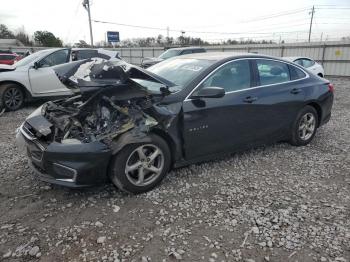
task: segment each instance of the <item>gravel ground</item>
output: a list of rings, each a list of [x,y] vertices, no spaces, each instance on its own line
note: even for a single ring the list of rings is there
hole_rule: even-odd
[[[3,114],[0,119],[0,261],[177,261],[342,261],[350,261],[350,78],[332,78],[336,91],[336,96],[332,119],[327,125],[319,129],[314,141],[307,147],[294,147],[284,143],[229,156],[224,159],[178,169],[170,173],[160,187],[146,194],[135,196],[123,194],[110,185],[81,190],[72,190],[47,184],[36,179],[26,163],[26,159],[18,153],[15,147],[14,131],[34,107]]]

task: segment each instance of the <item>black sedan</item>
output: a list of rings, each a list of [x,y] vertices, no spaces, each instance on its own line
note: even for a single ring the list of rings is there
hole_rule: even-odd
[[[120,62],[86,60],[69,64],[57,69],[56,73],[62,82],[76,92],[76,96],[47,103],[32,113],[21,126],[17,135],[18,144],[25,146],[30,163],[41,179],[53,183],[73,187],[89,186],[110,180],[119,188],[127,192],[136,193],[146,192],[160,183],[170,169],[211,159],[219,155],[285,140],[296,146],[308,145],[314,137],[318,128],[330,119],[333,100],[333,86],[326,80],[314,75],[298,65],[278,58],[253,54],[221,53],[204,53],[176,57],[162,62],[146,70]]]

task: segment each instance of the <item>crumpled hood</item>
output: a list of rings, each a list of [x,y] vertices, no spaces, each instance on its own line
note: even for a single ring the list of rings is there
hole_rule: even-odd
[[[142,64],[145,65],[150,65],[150,66],[158,63],[164,61],[164,59],[156,57],[146,57],[142,60]]]
[[[173,86],[174,84],[160,77],[140,68],[129,64],[123,61],[115,60],[106,60],[98,58],[89,59],[52,67],[59,79],[67,88],[72,89],[76,92],[79,92],[83,95],[91,95],[104,88],[120,88],[132,84],[132,86],[136,86],[143,91],[147,91],[147,88],[143,87],[131,79],[136,78],[160,83],[165,85],[165,87]]]

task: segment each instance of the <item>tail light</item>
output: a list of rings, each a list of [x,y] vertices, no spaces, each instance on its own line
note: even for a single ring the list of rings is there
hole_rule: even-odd
[[[334,91],[334,85],[330,83],[329,82],[328,87],[329,91],[333,93]]]

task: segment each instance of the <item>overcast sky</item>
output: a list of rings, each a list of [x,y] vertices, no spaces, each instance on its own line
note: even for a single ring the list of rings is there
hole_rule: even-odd
[[[170,36],[178,37],[180,32],[171,30],[185,30],[185,35],[199,37],[211,41],[217,41],[228,38],[235,39],[246,38],[259,39],[273,39],[278,41],[279,38],[289,41],[306,41],[310,18],[309,12],[314,4],[317,8],[314,16],[313,39],[320,39],[323,31],[323,39],[333,40],[343,36],[350,36],[350,0],[296,0],[290,1],[272,0],[256,1],[250,0],[237,1],[229,0],[199,1],[179,0],[175,1],[159,0],[138,1],[126,0],[91,0],[92,19],[127,24],[163,28],[165,30],[156,30],[135,28],[112,24],[101,24],[93,22],[93,32],[95,42],[105,40],[105,31],[119,31],[121,39],[162,35],[167,36],[166,27],[170,28]],[[87,13],[81,4],[83,0],[0,0],[0,23],[6,24],[10,29],[15,30],[23,26],[30,34],[37,30],[46,30],[50,31],[67,43],[73,43],[81,39],[89,41],[89,34]],[[289,15],[270,17],[274,14],[286,14],[288,11]],[[196,33],[191,31],[207,33]]]

